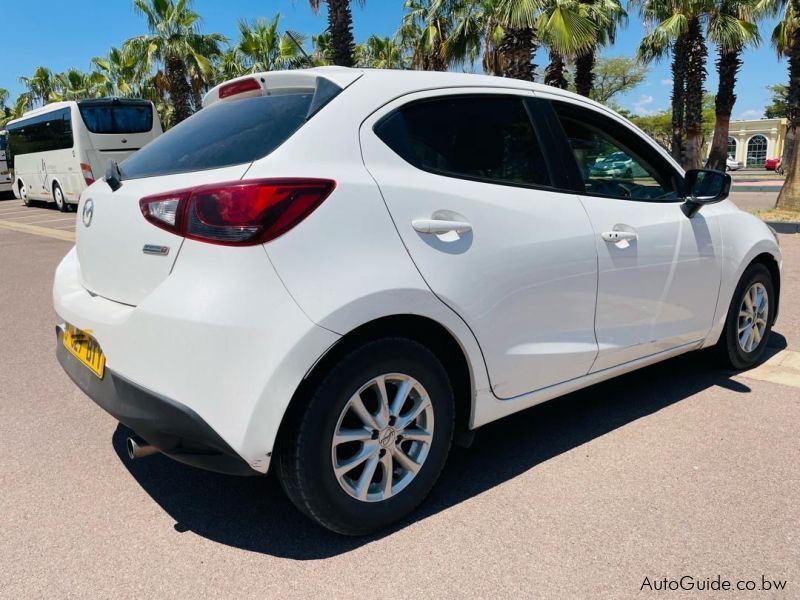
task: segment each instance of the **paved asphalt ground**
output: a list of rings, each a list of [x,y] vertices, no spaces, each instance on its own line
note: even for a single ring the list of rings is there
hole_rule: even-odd
[[[571,598],[686,597],[640,590],[644,581],[685,576],[739,580],[787,580],[785,592],[722,593],[721,597],[800,598],[800,387],[776,384],[773,372],[732,374],[715,368],[702,353],[687,355],[553,401],[480,429],[472,448],[455,450],[440,482],[421,510],[393,530],[365,539],[344,539],[313,526],[294,510],[271,477],[239,479],[202,472],[157,456],[130,464],[123,452],[124,430],[73,386],[55,360],[54,316],[50,296],[52,273],[71,243],[2,227],[0,224],[0,598],[365,598],[546,597]],[[800,234],[780,238],[786,259],[781,314],[772,343],[777,359],[792,362],[800,348]],[[32,222],[61,218],[54,210],[34,209]],[[0,213],[15,205],[0,201]]]

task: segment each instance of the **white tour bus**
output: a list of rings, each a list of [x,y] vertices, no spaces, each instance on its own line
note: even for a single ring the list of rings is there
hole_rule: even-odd
[[[0,194],[4,194],[12,191],[12,182],[10,170],[7,160],[6,150],[7,146],[7,131],[3,129],[0,133]]]
[[[152,103],[146,100],[106,98],[53,103],[26,113],[22,117],[7,124],[8,136],[8,151],[14,174],[13,190],[16,196],[22,198],[26,205],[32,200],[42,200],[55,203],[64,212],[77,203],[81,192],[96,179],[104,175],[108,159],[121,161],[163,132]]]

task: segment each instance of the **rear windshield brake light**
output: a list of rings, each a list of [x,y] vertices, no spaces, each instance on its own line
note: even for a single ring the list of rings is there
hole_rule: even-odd
[[[258,94],[248,94],[251,96],[259,95],[261,93],[262,89],[261,85],[257,79],[252,78],[236,81],[221,86],[219,90],[219,98],[222,99],[237,95],[243,94],[247,92],[258,92]]]

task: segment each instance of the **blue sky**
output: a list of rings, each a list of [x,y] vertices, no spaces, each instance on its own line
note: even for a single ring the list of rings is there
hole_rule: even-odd
[[[34,11],[42,17],[32,21],[27,10],[9,10],[4,12],[2,56],[0,63],[0,86],[9,89],[13,99],[22,89],[17,80],[18,76],[30,74],[37,65],[44,65],[56,71],[74,67],[88,70],[91,57],[104,55],[111,46],[119,46],[125,39],[145,32],[145,22],[133,12],[131,0],[37,0]],[[306,0],[195,0],[195,8],[203,17],[203,31],[217,31],[235,40],[237,20],[273,15],[279,11],[282,16],[282,27],[308,34],[320,32],[326,25],[324,14],[313,15]],[[787,82],[786,60],[778,60],[768,41],[774,23],[763,23],[761,32],[766,41],[760,48],[747,51],[737,87],[738,98],[734,111],[734,118],[758,118],[769,101],[769,95],[765,88],[769,84]],[[390,35],[395,32],[402,16],[402,0],[367,0],[364,9],[354,3],[354,25],[356,38],[359,42],[371,34]],[[669,62],[663,61],[653,67],[645,83],[619,100],[620,105],[640,114],[656,111],[669,106]],[[603,51],[607,56],[633,54],[642,35],[642,27],[637,16],[632,13],[629,23],[620,33],[614,46]],[[714,73],[714,49],[710,48],[707,89],[714,91],[717,83]],[[546,56],[541,52],[536,61],[543,70]]]

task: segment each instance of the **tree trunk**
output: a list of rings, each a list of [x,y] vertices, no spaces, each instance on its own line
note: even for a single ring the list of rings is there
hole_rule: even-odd
[[[577,93],[586,97],[590,97],[593,88],[594,80],[595,49],[593,48],[586,53],[576,58],[575,63],[575,84]]]
[[[788,123],[793,140],[796,140],[800,123],[800,27],[794,29],[792,36],[789,55],[789,84],[787,97]],[[785,165],[786,178],[777,199],[776,207],[783,209],[800,210],[800,163],[800,144],[793,142],[789,160]],[[800,0],[791,0],[791,7],[795,14],[800,14]]]
[[[741,49],[727,50],[720,49],[718,58],[716,62],[719,76],[719,83],[715,103],[715,114],[716,118],[713,138],[707,167],[724,171],[726,167],[729,127],[732,112],[736,99],[735,91],[736,77],[742,63],[740,56]]]
[[[169,88],[170,101],[173,107],[173,125],[176,125],[187,118],[192,115],[191,102],[192,91],[187,79],[185,66],[182,60],[175,56],[168,56],[165,61],[166,74]]]
[[[685,134],[685,99],[686,77],[687,45],[685,34],[681,34],[674,43],[672,64],[671,68],[673,81],[673,85],[671,101],[672,115],[671,114],[672,126],[671,153],[674,159],[680,164],[684,164],[684,150],[683,145]]]
[[[517,28],[511,27],[506,27],[501,41],[497,48],[501,58],[501,74],[505,77],[529,81],[533,81],[535,72],[535,66],[532,62],[536,47],[533,29],[526,27]]]
[[[352,15],[349,0],[327,0],[329,29],[333,56],[333,64],[341,66],[350,67],[354,66],[354,52],[355,46],[352,28]]]
[[[565,65],[563,59],[559,54],[552,50],[551,49],[549,55],[550,61],[547,68],[546,68],[544,81],[545,85],[549,85],[557,88],[564,89],[568,88],[568,83],[564,75]]]
[[[703,86],[706,74],[705,65],[707,51],[699,17],[689,19],[687,34],[688,49],[686,76],[686,111],[685,115],[686,135],[686,154],[683,166],[688,169],[698,168],[702,167],[702,144],[703,140],[702,125],[702,114]]]

